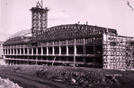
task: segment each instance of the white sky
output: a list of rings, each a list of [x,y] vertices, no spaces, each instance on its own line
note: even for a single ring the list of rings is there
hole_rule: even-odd
[[[46,7],[50,8],[50,10],[48,13],[48,27],[64,24],[73,24],[78,22],[79,20],[81,24],[85,24],[88,20],[88,24],[91,25],[95,25],[104,27],[117,29],[119,35],[133,36],[134,38],[134,11],[127,5],[127,1],[129,1],[129,3],[134,9],[134,0],[43,0],[43,6]],[[31,27],[31,13],[29,9],[31,9],[31,7],[35,7],[38,0],[4,0],[0,0],[0,8],[1,6],[0,13],[0,37],[0,41],[2,41],[4,40],[11,35],[19,31],[26,29],[30,29]]]

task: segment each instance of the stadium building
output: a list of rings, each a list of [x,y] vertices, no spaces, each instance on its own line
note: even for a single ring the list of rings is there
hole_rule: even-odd
[[[47,13],[49,10],[47,7],[45,8],[42,7],[41,3],[38,2],[36,7],[33,7],[30,9],[32,13],[32,26],[31,30],[24,30],[19,32],[3,43],[3,55],[4,59],[7,64],[24,64],[51,65],[63,65],[74,66],[74,67],[78,66],[89,67],[97,67],[105,69],[133,69],[134,67],[133,63],[134,61],[134,54],[133,50],[134,42],[134,38],[132,37],[122,36],[118,35],[117,30],[115,29],[107,28],[85,24],[70,24],[60,25],[48,28],[47,27]],[[31,36],[27,35],[31,34]]]

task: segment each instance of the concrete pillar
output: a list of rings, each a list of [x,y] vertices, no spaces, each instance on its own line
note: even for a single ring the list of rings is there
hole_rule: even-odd
[[[46,54],[49,55],[48,47],[46,47]]]
[[[68,40],[66,40],[66,53],[67,57],[69,53],[68,44]]]
[[[7,49],[5,49],[5,54],[7,54]]]
[[[53,45],[52,50],[52,54],[55,55],[55,52],[54,54],[55,50]]]
[[[74,62],[74,66],[75,68],[76,60],[77,49],[76,46],[76,39],[74,39],[74,54],[73,58]]]
[[[77,48],[75,44],[74,46],[74,54],[76,57],[77,53]]]
[[[59,55],[61,55],[61,46],[59,46]]]
[[[21,55],[21,48],[19,48],[20,53]]]
[[[25,48],[23,48],[23,54],[25,54]]]
[[[33,56],[33,48],[31,48],[31,53]]]
[[[41,55],[43,55],[43,47],[41,47]]]
[[[69,53],[68,46],[66,46],[66,55],[68,56]]]
[[[18,49],[16,49],[16,53],[18,56]]]
[[[38,55],[38,48],[36,48],[36,55]]]

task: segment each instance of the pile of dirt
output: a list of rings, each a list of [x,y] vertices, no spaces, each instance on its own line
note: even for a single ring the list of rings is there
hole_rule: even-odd
[[[71,69],[67,68],[66,69],[62,67],[54,66],[55,67],[46,66],[48,67],[44,67],[37,70],[36,73],[37,77],[44,78],[42,79],[47,79],[56,81],[66,83],[78,85],[86,87],[94,86],[95,85],[104,85],[119,84],[118,80],[116,78],[112,79],[113,78],[111,75],[111,78],[107,77],[106,74],[105,74],[100,70],[95,71],[94,69],[94,71],[90,70],[91,71],[80,69],[81,70],[76,69],[78,70],[74,69],[76,70],[71,70],[72,68]]]
[[[22,88],[24,87],[20,87],[17,83],[14,83],[7,78],[8,79],[4,79],[0,77],[0,88]]]

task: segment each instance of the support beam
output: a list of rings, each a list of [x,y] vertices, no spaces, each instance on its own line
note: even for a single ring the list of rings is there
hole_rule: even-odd
[[[77,52],[76,43],[76,39],[74,39],[74,54],[73,58],[74,62],[74,68],[76,64],[76,56]]]
[[[55,49],[53,45],[52,50],[52,54],[55,55]]]
[[[41,47],[41,55],[43,55],[43,47]]]
[[[59,46],[59,55],[61,55],[61,46]]]
[[[69,52],[67,44],[66,47],[66,54],[68,57]]]
[[[36,55],[38,55],[38,48],[36,48]]]
[[[33,56],[33,48],[31,48],[31,53]]]
[[[49,55],[49,51],[47,46],[46,49],[46,54]]]

